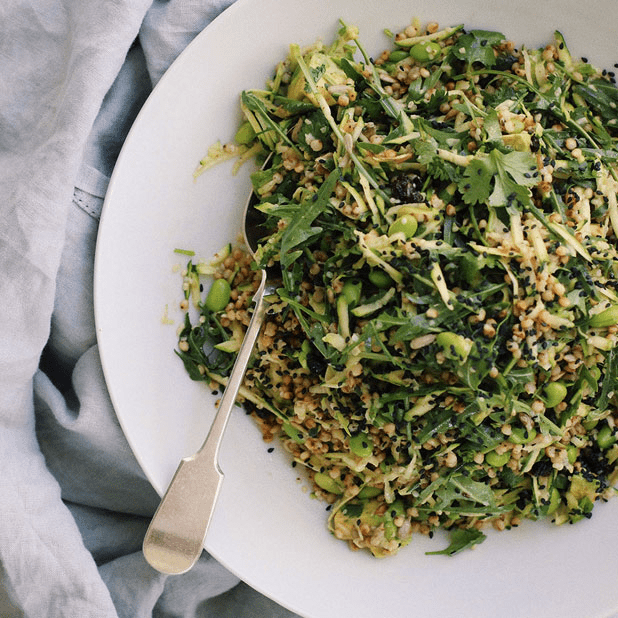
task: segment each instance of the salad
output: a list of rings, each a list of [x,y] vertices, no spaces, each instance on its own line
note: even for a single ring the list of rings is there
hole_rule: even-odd
[[[416,535],[449,530],[449,546],[431,553],[452,555],[485,540],[485,528],[510,529],[527,519],[571,523],[591,517],[594,505],[615,495],[618,476],[617,410],[618,340],[618,92],[613,74],[572,56],[560,32],[543,48],[517,47],[500,33],[414,21],[399,33],[387,32],[389,48],[375,59],[363,48],[357,29],[344,23],[331,45],[292,46],[265,88],[243,91],[239,101],[245,119],[232,143],[214,145],[196,169],[196,176],[223,160],[236,157],[239,165],[252,158],[263,164],[251,177],[259,211],[264,214],[264,238],[254,260],[242,245],[228,245],[211,261],[191,259],[183,273],[187,312],[177,351],[192,378],[223,389],[251,314],[251,301],[262,268],[278,268],[281,278],[241,391],[242,401],[268,441],[280,440],[295,465],[305,468],[315,496],[328,504],[328,526],[334,536],[379,557],[394,554]]]

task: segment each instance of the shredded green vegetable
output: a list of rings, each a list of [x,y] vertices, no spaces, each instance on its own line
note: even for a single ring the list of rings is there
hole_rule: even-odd
[[[550,518],[558,524],[590,518],[594,504],[613,496],[617,479],[616,400],[618,309],[618,177],[618,93],[613,75],[571,56],[560,33],[541,49],[517,48],[500,33],[452,27],[441,30],[413,21],[374,62],[359,42],[357,28],[343,24],[332,45],[292,46],[265,89],[243,91],[240,101],[245,120],[239,154],[271,160],[251,178],[265,218],[265,237],[254,263],[239,247],[209,269],[189,261],[185,279],[187,298],[194,294],[200,317],[194,321],[188,311],[178,350],[192,378],[224,385],[250,314],[256,268],[278,265],[283,276],[241,393],[268,440],[278,436],[295,461],[307,469],[316,496],[329,502],[329,528],[335,536],[380,557],[395,553],[417,533],[430,534],[440,528],[452,531],[451,545],[438,553],[454,554],[484,540],[483,527],[510,528],[527,519]],[[219,311],[209,310],[199,292],[200,272],[226,279],[233,289],[228,305]],[[205,158],[197,172],[213,163]]]

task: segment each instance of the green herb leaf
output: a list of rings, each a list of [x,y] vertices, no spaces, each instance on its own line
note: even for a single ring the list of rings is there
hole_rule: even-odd
[[[493,48],[503,42],[506,38],[501,33],[482,30],[472,30],[460,37],[452,48],[453,55],[460,60],[468,61],[471,64],[477,62],[482,64],[488,68],[492,67],[496,62],[496,58]]]
[[[305,117],[299,129],[297,138],[299,143],[304,150],[314,155],[325,150],[330,150],[332,147],[332,140],[330,137],[330,125],[321,110],[317,110]],[[316,140],[321,142],[321,148],[315,148]]]
[[[605,374],[601,388],[601,392],[596,404],[598,410],[606,410],[610,399],[615,390],[618,378],[618,353],[616,352],[616,348],[612,348],[609,352],[605,362],[606,367]]]
[[[337,170],[333,170],[321,186],[315,197],[300,205],[296,213],[283,233],[281,240],[281,264],[285,269],[301,255],[298,251],[291,251],[310,238],[322,232],[322,227],[311,227],[314,221],[329,205],[329,199],[340,174]]]
[[[472,547],[481,543],[486,539],[486,535],[480,531],[475,529],[455,529],[450,534],[450,543],[448,547],[443,550],[430,552],[426,552],[426,555],[445,555],[452,556],[464,550]]]
[[[532,176],[532,169],[537,170],[532,153],[513,151],[505,154],[496,149],[489,154],[496,171],[494,189],[487,202],[492,206],[505,206],[515,201],[523,205],[528,205],[531,201],[530,193],[527,187],[535,185],[536,181]]]
[[[458,188],[462,195],[464,202],[471,205],[479,203],[485,203],[488,199],[491,192],[491,185],[495,171],[489,159],[475,158],[467,167],[464,172],[463,177],[458,184]]]

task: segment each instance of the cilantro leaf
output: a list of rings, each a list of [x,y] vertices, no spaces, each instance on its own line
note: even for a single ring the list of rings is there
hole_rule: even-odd
[[[472,160],[465,170],[462,178],[458,184],[458,188],[462,195],[465,203],[471,205],[479,203],[487,203],[492,206],[504,206],[514,199],[523,204],[527,204],[531,200],[528,188],[537,184],[538,180],[536,173],[537,167],[533,155],[527,151],[511,151],[506,154],[495,148],[489,155],[479,155]]]
[[[453,55],[460,60],[467,61],[471,64],[475,62],[478,62],[489,68],[495,65],[496,59],[493,48],[503,42],[505,39],[504,35],[498,32],[479,30],[472,30],[460,37],[452,48]]]
[[[460,168],[457,166],[445,160],[439,156],[437,156],[427,165],[427,174],[437,179],[448,182],[458,182],[461,176]]]
[[[326,67],[324,63],[320,65],[315,67],[309,67],[309,71],[315,83],[319,81],[326,72]],[[310,91],[309,85],[307,84],[305,90]]]
[[[463,197],[464,202],[469,205],[473,205],[479,203],[485,203],[489,197],[491,190],[491,183],[495,172],[490,161],[486,159],[475,158],[465,169],[463,177],[459,183],[459,190]]]
[[[515,201],[521,204],[525,204],[531,200],[527,189],[517,184],[504,172],[497,172],[494,189],[489,197],[488,204],[495,207],[506,206],[511,204]]]
[[[466,549],[474,546],[483,542],[486,538],[484,533],[475,529],[455,529],[450,534],[450,543],[448,547],[440,551],[426,552],[426,555],[445,555],[452,556]]]
[[[496,149],[489,154],[495,166],[496,170],[494,189],[487,202],[492,206],[504,206],[509,204],[514,200],[523,205],[532,201],[528,187],[536,184],[537,180],[531,176],[531,169],[534,159],[531,153],[527,152],[513,151],[505,154]],[[530,174],[530,178],[526,178],[526,174]],[[520,182],[523,179],[526,183]]]
[[[504,168],[515,181],[517,183],[523,186],[530,187],[534,186],[538,183],[538,179],[535,175],[537,168],[536,162],[534,157],[529,151],[513,151],[505,154],[494,151],[501,161]]]
[[[332,148],[332,143],[330,125],[321,110],[317,110],[312,113],[307,115],[300,127],[297,138],[299,145],[306,151],[311,153],[316,151],[316,140],[319,140],[322,144],[321,148],[317,149],[317,152],[322,152],[323,150]]]
[[[413,147],[418,163],[427,166],[437,155],[437,143],[432,137],[427,139],[418,139],[413,141]]]
[[[484,120],[483,124],[483,128],[487,136],[487,141],[494,141],[502,139],[502,132],[498,115],[497,111],[495,109],[491,109],[487,114]]]

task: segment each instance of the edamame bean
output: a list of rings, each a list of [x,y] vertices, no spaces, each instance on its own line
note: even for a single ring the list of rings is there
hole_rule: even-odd
[[[384,534],[386,539],[391,540],[395,538],[397,534],[397,529],[395,525],[392,521],[385,521],[384,524]]]
[[[235,135],[235,140],[237,144],[244,145],[248,144],[254,140],[256,136],[256,134],[253,128],[249,122],[245,120],[240,126]]]
[[[601,327],[607,327],[612,326],[618,324],[618,306],[614,305],[597,314],[593,315],[590,319],[589,325],[594,328]]]
[[[298,444],[303,444],[305,440],[304,437],[303,432],[296,428],[289,422],[283,422],[282,427],[283,431],[295,442]]]
[[[387,273],[382,270],[378,269],[371,269],[368,276],[370,282],[377,287],[381,289],[386,288],[392,285],[393,281]]]
[[[441,48],[439,44],[433,41],[428,41],[424,42],[419,42],[412,46],[409,53],[412,58],[420,62],[426,62],[434,59],[441,53]]]
[[[579,452],[579,450],[575,445],[571,444],[570,443],[567,447],[567,455],[568,461],[570,464],[574,464],[577,460]]]
[[[371,455],[373,451],[373,443],[370,437],[365,432],[361,432],[354,435],[349,438],[349,446],[351,451],[356,455],[362,457],[367,457]]]
[[[369,486],[365,486],[360,490],[358,494],[358,498],[363,499],[367,499],[377,497],[383,493],[383,489],[376,487]]]
[[[415,217],[409,214],[404,214],[396,219],[389,227],[389,236],[398,233],[403,233],[407,241],[414,236],[418,227],[418,223]]]
[[[338,495],[343,493],[343,488],[341,483],[331,477],[326,473],[316,472],[314,476],[314,480],[317,485],[322,489],[330,493]]]
[[[563,382],[558,381],[554,382],[551,382],[545,386],[544,391],[546,402],[546,407],[552,408],[562,402],[566,396],[567,392],[567,387]]]
[[[389,55],[389,61],[394,62],[399,62],[403,60],[407,57],[409,56],[409,52],[406,50],[393,50]]]
[[[345,299],[349,307],[352,308],[358,304],[361,298],[362,283],[349,280],[344,284],[341,292]]]
[[[604,450],[609,448],[611,446],[616,442],[616,437],[615,433],[612,429],[608,424],[604,424],[599,430],[597,436],[597,443],[599,447]]]
[[[441,347],[444,354],[449,359],[463,362],[467,359],[472,347],[472,341],[456,333],[444,331],[438,334],[436,338],[436,343]]]
[[[390,518],[394,519],[398,517],[401,517],[405,515],[405,506],[402,500],[396,500],[388,505],[386,513]]]
[[[558,508],[561,502],[561,498],[560,493],[557,488],[553,487],[550,492],[549,505],[547,512],[547,515],[552,515]]]
[[[397,534],[397,527],[393,520],[397,518],[405,515],[405,506],[401,501],[397,500],[388,506],[387,510],[384,515],[384,528],[387,539],[395,538]]]
[[[491,466],[497,468],[504,466],[508,462],[510,458],[510,452],[508,451],[499,454],[494,449],[485,454],[485,461]]]
[[[535,438],[537,434],[536,430],[533,427],[529,430],[523,427],[512,427],[511,433],[509,437],[509,441],[518,444],[526,444],[530,442]]]
[[[223,310],[229,302],[231,291],[230,285],[226,279],[221,278],[214,280],[208,293],[205,302],[206,308],[213,312],[217,312]]]

